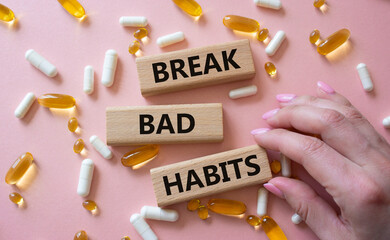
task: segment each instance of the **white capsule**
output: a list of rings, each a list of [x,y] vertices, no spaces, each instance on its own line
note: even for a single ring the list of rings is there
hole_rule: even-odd
[[[283,154],[281,154],[281,158],[280,162],[281,164],[282,176],[287,177],[291,177],[291,159],[290,159]]]
[[[110,149],[108,147],[98,136],[94,135],[89,138],[90,142],[95,149],[97,151],[106,159],[111,159],[112,157],[112,153]]]
[[[106,51],[103,68],[102,78],[101,81],[104,86],[109,87],[113,85],[114,81],[115,73],[117,65],[117,53],[115,50],[111,49],[107,51]]]
[[[361,63],[359,64],[358,64],[356,68],[358,72],[362,85],[365,91],[368,92],[372,91],[374,87],[369,73],[366,64],[362,63]]]
[[[30,92],[28,93],[27,93],[23,99],[17,107],[14,113],[14,115],[18,118],[23,118],[30,108],[34,102],[35,98],[35,97],[34,93]]]
[[[257,215],[259,215],[261,217],[265,215],[267,215],[268,196],[268,190],[263,187],[261,187],[258,191],[257,208]]]
[[[132,224],[141,237],[145,240],[155,240],[159,239],[157,237],[150,227],[141,216],[140,214],[133,214],[130,219],[131,224]]]
[[[250,96],[255,95],[257,92],[257,86],[253,85],[249,85],[251,86],[241,87],[243,88],[234,89],[229,92],[229,96],[231,99],[235,99]]]
[[[56,67],[32,49],[26,51],[25,56],[26,60],[28,61],[35,67],[45,74],[50,77],[54,77],[57,75],[57,71]]]
[[[296,213],[294,213],[291,218],[291,220],[294,224],[298,224],[302,222],[303,218],[302,220],[301,216]]]
[[[179,42],[184,40],[185,38],[184,33],[182,32],[176,32],[174,33],[160,37],[157,40],[157,45],[162,48]]]
[[[120,25],[127,27],[144,27],[148,25],[148,22],[146,17],[140,16],[121,16],[119,20]]]
[[[274,37],[269,43],[265,50],[265,51],[269,56],[273,56],[279,48],[286,36],[285,32],[283,31],[278,31],[275,35]]]
[[[79,195],[83,197],[89,196],[88,195],[90,191],[90,188],[93,176],[94,166],[94,164],[92,160],[90,159],[86,159],[82,161],[82,162],[80,170],[79,181],[77,191],[78,195]]]
[[[84,74],[83,91],[88,94],[89,94],[93,93],[94,89],[94,70],[92,66],[86,66],[84,70]]]
[[[387,128],[390,128],[390,116],[389,116],[385,118],[384,117],[382,124],[383,122],[383,126]]]
[[[177,221],[179,216],[177,210],[163,209],[159,207],[147,206],[143,206],[141,209],[141,215],[143,218],[150,219],[166,221],[173,222]]]
[[[276,9],[280,9],[282,6],[282,4],[280,0],[254,0],[254,3],[259,6],[262,7]]]

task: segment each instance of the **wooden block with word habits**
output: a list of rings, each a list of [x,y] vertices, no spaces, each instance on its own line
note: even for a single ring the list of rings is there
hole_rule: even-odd
[[[137,69],[141,92],[143,96],[148,96],[177,91],[235,81],[249,79],[255,76],[255,70],[249,40],[246,39],[237,41],[197,48],[181,50],[153,56],[138,57],[136,60]]]
[[[188,143],[215,142],[219,142],[223,140],[223,112],[221,103],[211,103],[209,104],[192,104],[170,105],[138,106],[116,107],[110,107],[106,109],[106,134],[107,144],[113,146],[148,144]]]
[[[150,170],[155,194],[158,206],[162,207],[168,205],[206,196],[226,191],[261,183],[266,182],[272,178],[272,176],[268,160],[265,150],[257,145],[254,145],[233,150],[181,162],[156,168]]]

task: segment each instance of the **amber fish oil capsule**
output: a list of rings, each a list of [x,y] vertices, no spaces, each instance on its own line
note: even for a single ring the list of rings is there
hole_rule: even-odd
[[[284,31],[278,31],[275,35],[274,37],[267,46],[265,50],[265,51],[269,56],[273,56],[279,48],[286,37],[286,35]]]
[[[7,173],[5,178],[5,182],[8,184],[15,184],[21,179],[32,164],[33,162],[33,157],[31,153],[27,152],[26,152],[16,159],[16,160],[10,168]]]
[[[285,235],[282,230],[272,218],[268,216],[263,216],[261,219],[261,224],[262,228],[270,240],[287,240],[286,236]]]
[[[207,219],[209,215],[208,213],[208,209],[204,206],[202,205],[198,208],[197,213],[199,218],[203,220]]]
[[[257,215],[262,216],[266,215],[267,214],[268,198],[268,190],[263,187],[262,187],[258,190],[257,207]]]
[[[26,114],[34,102],[36,97],[35,97],[34,93],[30,92],[29,93],[28,92],[15,110],[14,115],[18,118],[23,118]]]
[[[148,33],[147,29],[145,28],[141,28],[139,29],[133,34],[135,38],[140,40],[146,37],[147,37]]]
[[[72,96],[63,94],[43,94],[45,95],[41,95],[38,99],[38,102],[41,106],[49,108],[59,108],[64,109],[74,107],[76,103],[75,99]]]
[[[244,32],[255,32],[259,31],[260,25],[256,20],[240,16],[234,15],[228,15],[223,18],[223,23],[228,29]]]
[[[241,87],[243,88],[234,89],[229,92],[229,98],[234,99],[236,99],[251,96],[256,94],[257,92],[257,86],[255,85],[249,85],[251,86]]]
[[[200,200],[198,199],[193,199],[189,201],[187,205],[187,209],[190,211],[194,211],[198,209],[200,206]]]
[[[178,220],[179,216],[177,211],[170,209],[163,209],[159,207],[147,206],[143,206],[141,209],[140,213],[142,217],[146,219],[150,219],[164,221],[174,222]]]
[[[14,20],[15,20],[15,16],[12,10],[5,6],[1,4],[0,5],[0,20],[6,22],[10,22]]]
[[[87,210],[93,212],[91,211],[96,211],[97,209],[97,205],[95,201],[91,200],[85,200],[82,205],[83,205],[83,207]]]
[[[183,32],[174,32],[176,33],[169,34],[158,38],[156,42],[159,47],[165,47],[179,42],[184,41],[185,37]]]
[[[76,0],[57,0],[63,7],[67,12],[77,18],[83,18],[85,15],[85,11],[82,5]]]
[[[257,40],[262,42],[266,40],[268,38],[269,30],[266,28],[264,28],[260,30],[257,34]]]
[[[277,174],[281,171],[281,165],[280,161],[274,160],[271,164],[271,169],[272,173]]]
[[[321,42],[317,47],[317,51],[322,55],[326,55],[334,51],[348,40],[350,36],[350,31],[347,29],[342,29],[334,33],[330,36]]]
[[[266,62],[264,66],[266,71],[269,76],[273,77],[277,74],[277,70],[275,65],[271,62]]]
[[[30,49],[26,51],[25,56],[26,60],[28,61],[35,67],[46,75],[50,77],[54,77],[57,75],[57,71],[56,67],[39,54],[35,51],[32,49]]]
[[[202,9],[201,7],[196,1],[192,0],[172,0],[175,4],[185,12],[190,15],[196,17],[200,16],[202,13]]]
[[[84,74],[83,91],[87,94],[92,94],[94,90],[94,71],[93,67],[88,65],[84,69]]]
[[[94,166],[94,164],[92,160],[90,159],[86,159],[82,161],[82,162],[80,170],[79,181],[77,191],[78,195],[79,195],[83,197],[89,196],[88,195],[90,191],[90,188],[93,176]]]
[[[120,239],[122,240],[131,240],[130,237],[126,236],[125,236]]]
[[[309,39],[310,43],[314,44],[318,43],[317,42],[320,38],[320,34],[319,30],[316,29],[314,30],[310,33]]]
[[[362,63],[359,63],[356,68],[358,72],[363,88],[366,92],[368,92],[372,91],[374,87],[371,78],[370,74],[367,68],[366,64]]]
[[[73,148],[74,152],[78,154],[81,153],[84,148],[85,145],[83,140],[81,139],[77,139],[75,143],[74,144]]]
[[[102,78],[101,81],[104,86],[109,87],[113,85],[114,81],[117,64],[117,60],[118,56],[116,51],[112,49],[106,51],[103,68]]]
[[[145,221],[141,215],[139,214],[133,214],[130,219],[131,224],[132,224],[140,236],[145,240],[155,240],[159,239],[157,237],[150,227]]]
[[[68,128],[70,132],[75,132],[77,130],[78,126],[78,122],[77,118],[73,117],[69,119],[68,124]]]
[[[135,54],[140,50],[140,42],[136,40],[134,40],[129,46],[128,50],[130,54],[134,55]]]
[[[159,145],[151,144],[150,144],[135,149],[129,152],[125,153],[121,160],[123,166],[128,167],[133,167],[143,163],[145,163],[155,158],[157,155],[159,151]]]
[[[277,10],[281,8],[282,6],[282,4],[280,0],[254,0],[254,3],[258,6],[268,8],[275,9]]]
[[[11,201],[12,202],[18,205],[21,205],[22,204],[24,200],[22,196],[18,193],[16,192],[11,193],[9,194],[9,198]]]
[[[89,140],[92,145],[95,149],[97,151],[106,159],[111,159],[112,157],[112,153],[110,149],[108,147],[98,136],[94,135],[92,136],[91,136]]]
[[[210,199],[208,203],[207,208],[212,211],[216,213],[227,215],[240,215],[246,212],[246,205],[243,203],[239,201],[224,199]]]
[[[125,27],[144,27],[148,25],[148,21],[146,17],[140,16],[121,16],[119,20],[120,25],[124,26]]]
[[[320,8],[325,4],[325,0],[314,0],[313,5],[314,7],[319,8]]]
[[[389,116],[385,118],[384,118],[382,122],[383,126],[387,128],[390,128],[390,116]]]
[[[88,236],[86,232],[83,230],[81,230],[75,234],[74,239],[75,240],[88,240]]]
[[[261,223],[261,221],[259,217],[253,215],[249,215],[246,219],[247,223],[252,226],[255,227],[260,225]]]

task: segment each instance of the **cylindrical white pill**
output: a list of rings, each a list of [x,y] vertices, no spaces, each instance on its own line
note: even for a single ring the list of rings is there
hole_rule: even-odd
[[[132,224],[141,237],[145,240],[155,240],[159,239],[157,237],[150,227],[145,221],[140,214],[133,214],[130,219],[131,224]]]
[[[177,210],[163,209],[159,207],[147,206],[143,206],[141,209],[141,215],[143,218],[150,219],[166,221],[173,222],[177,221],[179,216]]]
[[[103,68],[102,78],[101,81],[104,86],[109,87],[113,85],[114,81],[115,74],[117,65],[117,57],[118,59],[117,53],[115,50],[111,49],[106,51]]]
[[[108,147],[98,136],[94,135],[89,138],[90,142],[95,149],[97,151],[106,159],[111,159],[112,157],[112,153],[110,149]]]
[[[57,75],[57,71],[56,67],[32,49],[26,51],[25,56],[26,60],[28,61],[35,67],[45,74],[50,77],[54,77]]]
[[[291,177],[291,159],[290,159],[283,154],[281,154],[281,161],[280,159],[281,164],[282,176],[287,177]]]
[[[280,9],[282,6],[282,4],[280,0],[254,0],[254,3],[259,6],[262,7],[276,9]]]
[[[273,56],[279,48],[283,41],[286,37],[286,35],[284,31],[278,31],[275,35],[274,37],[269,43],[265,50],[265,51],[269,56]]]
[[[82,162],[80,170],[79,181],[77,191],[78,195],[79,195],[83,197],[89,196],[88,195],[90,191],[90,188],[93,176],[94,166],[94,164],[92,160],[90,159],[86,159],[82,161]]]
[[[184,33],[182,32],[176,32],[174,33],[160,37],[157,40],[157,45],[160,47],[165,47],[179,42],[184,40],[185,38]]]
[[[88,65],[88,66],[85,67],[84,71],[84,75],[83,90],[85,93],[90,94],[94,91],[94,71],[93,67]]]
[[[23,99],[17,107],[14,113],[17,118],[23,118],[28,111],[34,102],[35,98],[35,97],[34,93],[30,92],[28,93],[27,93]]]
[[[390,128],[390,116],[389,116],[385,118],[384,118],[382,122],[384,127],[389,128]]]
[[[294,213],[291,218],[291,220],[294,224],[298,224],[302,222],[303,218],[302,220],[301,216],[296,213]]]
[[[358,64],[356,68],[358,72],[362,85],[365,91],[368,92],[372,91],[374,87],[369,73],[366,64],[362,63],[361,63],[359,64]]]
[[[253,85],[249,85],[251,86],[241,87],[243,88],[234,89],[229,92],[229,96],[231,99],[235,99],[249,96],[254,95],[257,93],[257,86]]]
[[[140,16],[121,16],[119,20],[120,25],[128,27],[144,27],[148,25],[148,22],[146,17]]]
[[[267,215],[268,196],[268,190],[263,187],[261,187],[258,191],[257,208],[257,214],[261,217],[265,215]]]

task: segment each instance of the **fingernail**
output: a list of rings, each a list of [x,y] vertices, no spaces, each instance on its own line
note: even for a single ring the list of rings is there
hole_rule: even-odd
[[[258,128],[260,129],[255,129],[251,131],[251,134],[254,135],[259,135],[269,131],[271,129],[269,128]]]
[[[284,102],[289,102],[293,99],[297,97],[296,96],[295,94],[279,94],[275,96],[277,97],[276,98],[278,101],[283,103]]]
[[[271,110],[267,112],[264,114],[263,114],[262,118],[265,120],[275,115],[280,109],[281,108],[278,108]]]
[[[318,81],[317,84],[318,87],[325,92],[329,94],[331,94],[335,93],[335,90],[331,87],[325,83],[321,81]]]
[[[285,197],[281,190],[276,187],[276,186],[271,183],[267,183],[263,185],[267,190],[280,198],[285,199]]]

